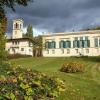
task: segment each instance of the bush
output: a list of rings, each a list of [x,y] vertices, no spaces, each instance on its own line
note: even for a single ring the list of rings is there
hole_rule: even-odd
[[[84,70],[84,65],[80,63],[72,62],[67,63],[63,64],[62,68],[59,70],[62,72],[72,73],[79,72],[83,72]]]
[[[17,54],[10,54],[6,57],[9,59],[14,59],[21,58],[32,57],[31,55],[27,55]]]
[[[39,73],[41,72],[34,71],[30,69],[23,69],[23,67],[19,66],[14,66],[14,64],[12,68],[12,66],[5,70],[7,71],[7,75],[0,75],[0,100],[2,99],[3,100],[38,100],[44,97],[52,98],[56,97],[63,91],[65,91],[65,86],[63,81],[58,78],[52,77],[50,77],[44,74],[45,73]]]

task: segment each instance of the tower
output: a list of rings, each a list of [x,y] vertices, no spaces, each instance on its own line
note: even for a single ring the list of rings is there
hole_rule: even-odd
[[[21,38],[23,37],[23,33],[22,28],[23,30],[23,20],[19,19],[15,19],[17,20],[13,20],[13,26],[12,39]]]

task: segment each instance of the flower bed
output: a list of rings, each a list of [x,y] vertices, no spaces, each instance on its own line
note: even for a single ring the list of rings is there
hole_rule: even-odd
[[[0,100],[2,99],[3,100],[7,99],[8,100],[36,100],[47,97],[49,98],[53,98],[58,96],[62,91],[65,91],[65,86],[63,81],[58,78],[52,77],[50,77],[46,75],[43,73],[42,73],[28,69],[27,70],[22,68],[21,66],[16,66],[18,67],[14,66],[8,66],[10,67],[6,69],[6,71],[7,75],[3,74],[5,75],[0,75]],[[3,69],[2,70],[3,72]]]

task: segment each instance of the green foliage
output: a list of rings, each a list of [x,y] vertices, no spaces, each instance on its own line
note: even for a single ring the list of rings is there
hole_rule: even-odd
[[[5,8],[4,10],[5,6],[10,8],[14,11],[15,11],[14,6],[18,5],[16,4],[20,5],[27,6],[27,4],[29,1],[33,1],[31,0],[0,0],[0,63],[1,65],[6,58],[5,47],[5,34],[7,26],[7,19],[5,13]]]
[[[52,98],[56,97],[63,91],[65,91],[65,86],[63,81],[58,78],[52,77],[47,76],[46,74],[31,70],[32,69],[23,69],[23,67],[21,66],[11,65],[13,66],[9,66],[7,70],[6,68],[6,72],[7,75],[3,74],[3,76],[1,73],[0,78],[0,98],[14,100],[23,100],[21,99],[28,100],[35,100],[33,99],[37,100],[44,97]],[[2,67],[1,71],[5,70]],[[9,65],[5,66],[7,67]]]
[[[10,8],[14,11],[15,11],[15,8],[14,8],[17,4],[20,5],[27,6],[28,2],[32,1],[34,0],[0,0],[0,7],[4,8],[6,6]]]
[[[93,30],[100,30],[100,26],[96,26],[92,27],[89,28],[83,30],[86,30],[84,31]]]
[[[82,72],[84,71],[84,65],[80,63],[74,62],[67,62],[69,63],[64,63],[61,69],[60,70],[60,71],[69,73]]]
[[[33,39],[33,27],[30,23],[27,28],[27,32],[26,35],[25,33],[23,37],[25,37]]]
[[[0,32],[0,65],[2,65],[4,60],[6,60],[7,56],[6,57],[7,53],[5,50],[5,47],[6,39],[3,32],[2,31],[1,29]]]
[[[7,58],[10,59],[15,59],[22,58],[31,57],[31,55],[27,55],[17,54],[11,54],[7,55]]]

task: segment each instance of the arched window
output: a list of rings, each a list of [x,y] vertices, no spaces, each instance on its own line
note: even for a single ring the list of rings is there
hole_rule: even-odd
[[[68,39],[66,42],[66,48],[71,48],[71,43]]]
[[[52,41],[52,48],[56,48],[56,42],[54,41]]]
[[[15,25],[15,29],[18,29],[19,27],[20,26],[16,23]]]
[[[46,42],[45,44],[45,48],[56,48],[56,42],[54,41],[50,42]]]
[[[61,48],[64,48],[65,47],[65,43],[62,39],[59,44],[60,49]]]

